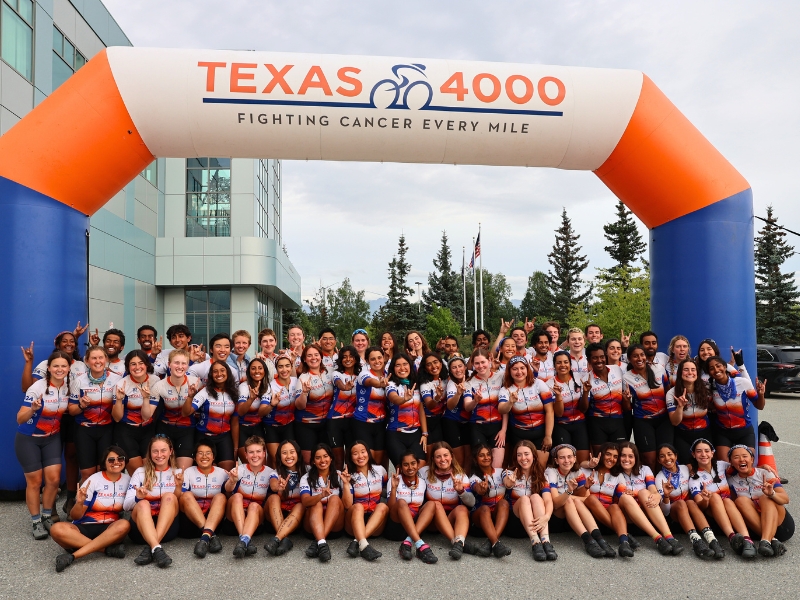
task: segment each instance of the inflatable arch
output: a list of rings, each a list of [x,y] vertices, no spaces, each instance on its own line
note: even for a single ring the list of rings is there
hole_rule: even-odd
[[[13,454],[14,416],[19,406],[20,347],[34,339],[41,359],[56,333],[87,317],[87,271],[86,234],[90,216],[157,157],[213,156],[527,166],[593,171],[649,227],[652,276],[652,324],[664,345],[677,333],[686,334],[695,348],[702,337],[712,336],[722,348],[744,347],[751,373],[755,373],[755,319],[752,194],[748,183],[644,74],[634,71],[517,64],[353,56],[111,47],[100,53],[0,139],[0,197],[6,226],[1,239],[3,292],[0,302],[0,362],[5,389],[0,410],[1,458],[0,489],[23,489],[24,481]]]

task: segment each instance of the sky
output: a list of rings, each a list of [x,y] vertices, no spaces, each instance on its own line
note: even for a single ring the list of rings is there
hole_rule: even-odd
[[[791,174],[797,166],[800,119],[797,104],[800,88],[800,2],[580,2],[486,1],[377,3],[327,0],[305,2],[176,0],[103,0],[135,46],[228,49],[396,56],[634,69],[644,71],[753,186],[755,214],[763,216],[770,203],[782,224],[799,232],[800,212],[795,208],[800,180]],[[606,253],[602,225],[613,220],[616,198],[592,173],[528,168],[285,161],[283,169],[283,237],[291,260],[302,276],[302,296],[309,299],[320,285],[336,285],[346,277],[371,300],[386,294],[388,264],[396,250],[399,235],[405,232],[412,269],[408,283],[426,282],[443,230],[447,230],[457,269],[465,245],[468,262],[472,240],[481,222],[483,267],[506,274],[514,298],[523,298],[528,276],[535,270],[548,271],[547,256],[565,206],[591,264],[585,276],[613,263]],[[787,263],[790,270],[800,270],[800,256]]]

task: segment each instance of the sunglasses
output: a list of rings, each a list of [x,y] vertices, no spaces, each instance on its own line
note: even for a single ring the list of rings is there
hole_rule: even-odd
[[[120,456],[118,457],[108,457],[106,460],[107,463],[112,464],[117,463],[124,464],[126,460],[126,456]]]
[[[361,334],[366,336],[368,335],[366,330],[362,329],[356,329],[353,333],[352,335]]]

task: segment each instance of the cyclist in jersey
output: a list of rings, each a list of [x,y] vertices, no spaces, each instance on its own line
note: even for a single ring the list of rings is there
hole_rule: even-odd
[[[325,421],[329,412],[333,397],[333,385],[331,375],[322,363],[322,350],[316,343],[305,347],[301,355],[302,373],[298,378],[302,391],[295,403],[296,411],[295,433],[303,454],[304,461],[310,462],[312,450],[319,444],[327,441],[326,425]]]
[[[601,345],[593,343],[588,346],[586,351],[591,368],[587,376],[587,381],[590,388],[588,396],[588,409],[587,416],[591,417],[590,424],[590,437],[593,452],[598,454],[601,445],[607,442],[612,442],[616,443],[627,440],[623,419],[623,415],[631,411],[630,396],[627,386],[623,384],[623,370],[617,366],[607,366],[605,350]]]
[[[252,543],[252,538],[260,529],[265,520],[264,508],[270,485],[269,481],[274,471],[266,465],[266,445],[262,437],[255,436],[244,441],[247,461],[244,465],[235,466],[228,471],[229,478],[225,485],[225,492],[230,494],[226,509],[226,518],[234,527],[239,538],[232,553],[235,558],[243,558],[257,553],[257,546]]]
[[[748,377],[734,377],[727,372],[727,363],[719,356],[709,358],[706,362],[711,381],[711,386],[716,424],[715,437],[718,458],[726,457],[729,449],[735,444],[743,444],[752,449],[755,447],[755,432],[750,416],[750,405],[761,411],[765,406],[765,385],[757,379],[755,389]]]
[[[252,339],[249,332],[245,330],[237,330],[231,336],[231,351],[227,358],[227,361],[236,378],[239,383],[245,383],[247,374],[247,368],[251,359],[247,354],[252,343]]]
[[[703,339],[698,346],[698,353],[695,360],[701,373],[701,377],[704,382],[709,382],[710,378],[707,363],[708,359],[715,356],[721,356],[721,352],[715,341],[710,339]],[[734,353],[731,347],[732,359],[726,366],[727,371],[731,377],[744,377],[752,380],[745,367],[742,352]]]
[[[270,408],[263,404],[259,411],[262,415],[262,421],[270,464],[277,464],[276,456],[279,444],[284,440],[294,440],[295,403],[302,391],[299,381],[291,375],[293,368],[289,357],[281,356],[276,361],[277,374],[271,382],[271,395]]]
[[[386,389],[389,383],[389,379],[385,371],[384,354],[381,348],[373,346],[368,348],[365,352],[368,367],[361,371],[357,378],[356,393],[356,409],[354,415],[354,420],[351,424],[351,433],[354,438],[366,441],[373,452],[373,457],[378,464],[383,464],[385,457],[386,405]]]
[[[385,527],[389,511],[387,504],[380,500],[386,494],[387,472],[382,466],[376,464],[366,443],[360,440],[355,440],[350,448],[347,463],[341,473],[341,479],[344,486],[350,485],[350,506],[345,498],[344,505],[346,510],[344,523],[346,534],[354,536],[347,549],[347,554],[353,558],[360,556],[369,562],[381,557],[382,553],[369,544],[368,539],[382,534]]]
[[[419,514],[418,521],[431,522],[429,526],[451,541],[452,545],[448,554],[454,560],[460,560],[464,552],[475,555],[478,551],[478,545],[466,538],[469,528],[469,509],[475,506],[476,500],[471,488],[469,478],[454,458],[450,446],[445,442],[431,444],[428,450],[428,465],[419,470],[419,477],[426,480],[426,501]]]
[[[143,465],[143,457],[147,457],[147,450],[155,433],[155,426],[153,415],[158,402],[153,398],[151,391],[159,379],[153,372],[154,367],[145,353],[140,350],[133,350],[126,355],[125,370],[129,374],[117,382],[112,414],[114,421],[114,438],[117,444],[124,449],[128,460],[127,469],[131,475]]]
[[[271,381],[268,377],[266,362],[262,359],[257,357],[250,360],[246,370],[245,380],[238,385],[238,394],[237,413],[239,418],[238,457],[242,462],[246,462],[246,455],[244,443],[248,438],[255,436],[264,438],[264,429],[262,424],[261,405],[271,405],[264,410],[270,412],[274,410],[272,403]],[[270,465],[270,458],[269,447],[267,447],[267,464]]]
[[[301,356],[305,346],[305,332],[299,325],[291,325],[287,331],[287,342],[288,348],[283,349],[280,354],[289,357],[295,370],[294,375],[302,373]]]
[[[625,485],[625,494],[619,498],[619,505],[627,519],[652,538],[658,551],[663,555],[677,555],[683,552],[684,548],[674,537],[660,507],[661,497],[655,485],[655,478],[649,467],[641,464],[637,447],[629,441],[619,443],[619,459],[616,466],[611,469],[611,475],[621,475]],[[629,542],[634,551],[641,546],[629,533]]]
[[[743,518],[731,496],[729,485],[726,478],[726,473],[730,466],[727,462],[715,459],[715,448],[708,439],[699,438],[691,446],[691,460],[692,472],[689,483],[690,496],[707,515],[711,516],[727,537],[732,549],[745,558],[754,558],[757,553]],[[725,554],[717,540],[710,544],[711,549],[715,551],[715,555]]]
[[[220,333],[213,336],[209,342],[211,358],[205,360],[201,360],[205,353],[198,347],[193,347],[192,352],[193,358],[195,362],[190,366],[187,372],[190,375],[198,378],[203,386],[207,384],[210,378],[210,371],[213,364],[217,362],[227,363],[229,357],[231,352],[231,339],[227,333]],[[237,386],[239,383],[238,375],[233,376]]]
[[[216,449],[216,459],[218,466],[229,471],[235,467],[238,452],[239,426],[239,418],[235,411],[239,393],[236,380],[228,364],[222,361],[215,361],[210,370],[208,385],[194,395],[190,392],[182,408],[183,415],[188,416],[193,413],[199,413],[196,424],[197,440],[204,440],[214,444]]]
[[[549,484],[552,503],[552,512],[547,520],[549,533],[558,533],[572,529],[583,541],[587,554],[594,558],[613,557],[617,554],[605,541],[592,514],[580,499],[588,494],[585,477],[576,461],[576,451],[573,445],[563,444],[555,446],[551,452],[551,464],[545,471],[545,477]]]
[[[173,349],[181,349],[190,352],[190,358],[195,347],[192,343],[192,336],[191,332],[187,326],[183,324],[171,325],[167,330],[166,335],[169,342]],[[168,372],[169,356],[172,349],[162,349],[156,357],[154,364],[154,373],[162,379]],[[190,365],[194,363],[190,359]],[[206,360],[204,355],[203,360]]]
[[[553,438],[555,445],[569,445],[576,448],[577,458],[581,462],[589,459],[590,448],[585,413],[588,406],[588,397],[590,389],[590,383],[578,374],[573,373],[569,352],[560,349],[553,356],[553,362],[555,369],[555,376],[547,382],[553,394],[553,411],[555,418]]]
[[[497,352],[493,354],[492,361],[493,369],[500,373],[504,372],[509,361],[516,356],[516,346],[514,340],[510,338],[501,338]]]
[[[529,356],[529,360],[537,378],[542,380],[548,383],[555,375],[555,369],[552,356],[549,350],[549,335],[543,331],[538,331],[531,334],[531,340],[533,351]]]
[[[572,366],[572,371],[582,375],[589,372],[589,366],[587,356],[585,352],[585,340],[583,331],[579,328],[571,328],[568,333],[568,345]]]
[[[386,365],[389,365],[394,356],[401,352],[394,335],[388,331],[381,334],[380,341],[380,347],[383,351],[384,355],[384,361]]]
[[[417,385],[423,402],[427,425],[428,443],[443,441],[442,421],[446,406],[446,385],[449,374],[448,369],[439,356],[433,352],[424,355],[417,371]]]
[[[267,367],[268,375],[268,381],[271,381],[276,376],[275,363],[280,355],[275,352],[277,345],[277,335],[272,329],[264,328],[258,334],[259,351],[255,356],[264,360]]]
[[[670,421],[675,428],[674,435],[674,440],[680,462],[687,464],[692,457],[690,448],[697,439],[710,439],[711,435],[709,416],[709,410],[712,404],[711,394],[706,384],[700,379],[695,362],[689,358],[681,361],[676,369],[676,379],[666,395],[666,404]]]
[[[101,466],[100,471],[89,476],[77,492],[75,505],[68,516],[72,523],[61,522],[53,524],[50,532],[54,541],[68,551],[56,556],[56,571],[61,572],[77,559],[102,550],[108,557],[125,558],[125,550],[123,542],[130,529],[130,522],[120,518],[130,479],[125,472],[125,460],[124,451],[117,446],[109,446],[100,457]]]
[[[628,369],[624,375],[624,383],[628,388],[631,395],[634,415],[633,426],[634,436],[644,463],[655,471],[657,463],[656,447],[665,443],[672,444],[674,437],[674,429],[668,416],[665,398],[668,385],[668,378],[662,366],[649,363],[643,346],[638,344],[630,346],[627,353],[628,359]]]
[[[530,540],[533,557],[537,562],[557,560],[557,554],[550,540],[548,523],[553,509],[549,483],[545,477],[544,469],[537,457],[537,449],[529,440],[521,440],[514,445],[510,468],[501,473],[503,486],[509,489],[509,497],[514,517],[518,520]]]
[[[475,370],[464,392],[464,409],[471,413],[471,445],[485,443],[493,448],[494,466],[502,467],[504,459],[508,414],[501,414],[498,409],[499,393],[503,383],[503,374],[492,370],[491,357],[488,350],[481,348],[474,351],[471,357],[471,361]]]
[[[163,407],[156,424],[156,432],[164,434],[171,439],[175,451],[177,466],[185,471],[192,465],[192,459],[195,442],[195,422],[193,414],[184,415],[182,411],[185,405],[191,406],[190,396],[193,398],[200,386],[199,380],[195,377],[186,374],[191,357],[187,351],[178,349],[170,352],[168,361],[169,375],[155,383],[150,390],[152,400]]]
[[[678,463],[677,452],[672,444],[663,444],[658,447],[658,459],[661,466],[655,477],[655,485],[662,497],[661,504],[662,511],[681,527],[688,534],[696,555],[705,560],[724,557],[724,552],[720,557],[710,546],[711,542],[717,540],[698,504],[689,498],[689,482],[690,474],[687,467]]]
[[[81,480],[85,481],[101,467],[101,456],[112,443],[113,437],[113,422],[111,411],[114,401],[116,384],[120,377],[106,369],[107,355],[105,349],[100,346],[90,346],[84,358],[88,370],[71,380],[68,413],[73,416],[75,425],[74,434]]]
[[[230,475],[222,468],[214,465],[216,449],[213,443],[202,440],[194,447],[195,466],[191,466],[184,471],[182,493],[179,499],[180,512],[179,517],[179,537],[191,539],[200,536],[194,547],[193,554],[199,558],[205,558],[208,552],[215,553],[221,551],[222,545],[216,531],[225,515],[227,498],[222,489]]]
[[[639,344],[644,348],[646,355],[648,364],[657,365],[665,369],[670,358],[664,352],[658,352],[658,338],[655,332],[651,331],[646,331],[639,335]]]
[[[587,481],[585,485],[589,490],[589,494],[585,497],[584,504],[590,510],[597,521],[614,531],[619,539],[618,554],[622,557],[633,557],[634,553],[628,532],[627,519],[619,504],[628,498],[625,494],[626,487],[624,479],[621,474],[613,472],[617,466],[619,453],[616,443],[607,442],[601,445],[598,457],[589,462],[590,467],[582,469]],[[638,547],[639,543],[634,540],[633,546]]]
[[[61,419],[68,406],[70,379],[70,356],[61,351],[55,351],[48,357],[45,377],[29,387],[16,417],[18,426],[14,442],[15,453],[26,479],[26,503],[31,516],[33,537],[38,540],[45,539],[52,524],[54,505],[58,491],[61,469]],[[41,511],[39,497],[41,489],[42,495]]]
[[[356,384],[357,376],[361,371],[360,358],[355,347],[350,345],[342,348],[336,358],[336,364],[332,374],[334,396],[327,416],[326,425],[327,437],[334,454],[335,467],[341,469],[344,465],[344,447],[352,442],[351,425],[356,407]]]
[[[674,386],[678,377],[680,372],[679,367],[681,362],[691,358],[691,348],[688,339],[682,335],[676,335],[670,341],[668,349],[668,354],[669,358],[665,366],[665,369],[669,378],[670,386]]]
[[[624,357],[622,344],[617,338],[611,338],[605,342],[604,348],[606,353],[606,364],[609,366],[618,366],[624,369],[626,357]]]
[[[145,324],[141,326],[137,329],[137,341],[141,350],[145,352],[150,358],[151,363],[155,363],[158,355],[163,349],[163,336],[159,338],[157,330],[153,326]]]
[[[448,365],[449,377],[445,385],[446,407],[441,424],[442,425],[443,441],[447,442],[453,449],[454,457],[465,469],[469,469],[471,464],[470,447],[471,438],[470,423],[471,414],[464,409],[464,393],[466,389],[468,377],[466,359],[460,356],[450,358]]]
[[[323,328],[318,335],[318,344],[322,350],[322,365],[331,373],[335,370],[337,357],[336,348],[337,341],[335,331],[330,328]]]
[[[361,368],[366,367],[368,363],[365,354],[370,346],[370,340],[366,330],[359,328],[354,331],[351,337],[351,345],[356,348],[359,355]]]
[[[270,521],[276,533],[265,545],[264,549],[271,555],[280,556],[292,549],[294,543],[287,537],[299,527],[303,520],[305,508],[300,500],[300,480],[306,471],[299,445],[293,440],[286,440],[278,445],[276,471],[270,476],[270,489],[273,493],[267,497],[267,510]]]
[[[389,413],[387,421],[386,446],[389,459],[394,465],[398,465],[400,456],[407,451],[414,451],[419,461],[424,461],[428,440],[427,419],[419,392],[416,388],[413,359],[405,354],[398,354],[390,365],[389,383],[386,389],[386,397],[389,403]]]
[[[509,362],[503,377],[503,386],[500,390],[498,400],[498,409],[500,413],[509,415],[510,425],[509,432],[510,442],[514,444],[522,440],[529,440],[537,448],[539,462],[544,466],[552,446],[553,430],[555,420],[552,403],[553,399],[551,391],[545,382],[536,378],[526,358],[522,356],[514,356]]]
[[[543,323],[542,328],[550,337],[550,341],[549,352],[554,353],[560,349],[559,344],[560,333],[561,329],[560,324],[554,321],[551,321]]]
[[[768,470],[754,467],[754,458],[752,450],[744,445],[736,445],[729,451],[729,459],[732,470],[727,479],[737,507],[741,513],[750,532],[760,538],[757,550],[759,554],[766,557],[783,555],[787,550],[783,543],[792,537],[794,530],[794,522],[786,507],[789,502],[789,498],[778,477]]]
[[[330,562],[331,554],[327,541],[327,537],[339,537],[344,526],[345,516],[345,505],[352,505],[352,496],[349,484],[344,485],[339,472],[332,468],[333,454],[328,444],[319,443],[312,453],[313,460],[308,471],[300,480],[300,498],[305,509],[304,522],[304,529],[313,536],[314,540],[306,550],[306,557],[317,558],[322,562]]]
[[[432,352],[431,351],[425,338],[417,331],[409,331],[406,335],[404,341],[404,347],[405,353],[413,359],[415,368],[418,371],[423,356]]]
[[[131,529],[128,535],[134,543],[147,545],[133,562],[141,567],[154,561],[159,568],[166,568],[173,562],[160,545],[178,537],[179,523],[177,517],[184,476],[183,471],[177,467],[171,441],[161,433],[149,440],[143,466],[137,468],[131,477],[123,505],[123,509],[131,512]]]
[[[112,328],[105,331],[102,338],[102,344],[108,356],[108,370],[119,376],[124,376],[126,372],[124,361],[119,357],[124,350],[125,342],[125,334],[119,329]],[[94,342],[99,342],[99,340],[94,340],[95,336],[91,336]]]
[[[421,539],[421,534],[428,526],[435,513],[429,510],[425,518],[420,518],[420,511],[425,499],[426,482],[418,474],[418,462],[414,453],[408,452],[400,458],[400,467],[393,474],[388,484],[387,495],[387,502],[389,509],[389,519],[383,534],[385,538],[395,541],[403,540],[398,551],[403,560],[412,560],[414,554],[426,564],[435,564],[438,560],[429,546]]]
[[[503,481],[503,470],[492,466],[492,449],[485,444],[480,444],[473,449],[474,467],[470,482],[473,493],[476,497],[476,504],[470,516],[471,524],[479,526],[488,539],[478,546],[477,555],[487,557],[494,554],[498,559],[511,554],[511,550],[499,540],[508,523],[510,509],[509,502],[505,498],[507,489]]]

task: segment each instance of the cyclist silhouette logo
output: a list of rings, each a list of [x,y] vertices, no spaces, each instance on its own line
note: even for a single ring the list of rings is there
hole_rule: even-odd
[[[427,76],[423,71],[427,68],[421,64],[396,64],[391,69],[397,80],[389,79],[384,79],[376,83],[373,87],[370,94],[370,105],[375,108],[394,109],[411,109],[408,103],[410,94],[414,88],[421,88],[412,98],[415,109],[423,109],[429,107],[434,96],[432,88],[426,80]],[[380,105],[376,103],[376,94]],[[388,98],[392,100],[387,103]]]

